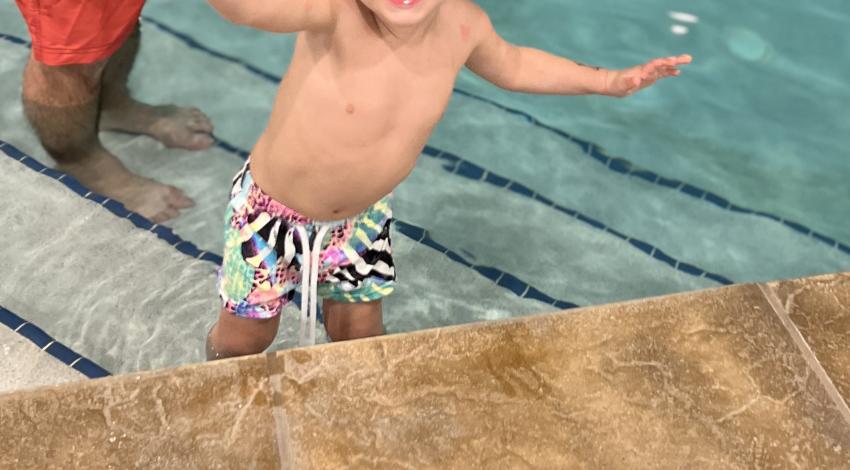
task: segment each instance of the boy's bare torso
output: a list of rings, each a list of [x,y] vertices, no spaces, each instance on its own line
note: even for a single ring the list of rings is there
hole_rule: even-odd
[[[390,193],[411,171],[432,130],[441,118],[450,98],[456,77],[473,48],[469,39],[471,23],[476,17],[474,7],[463,0],[445,2],[416,37],[401,42],[381,28],[370,11],[357,2],[342,2],[335,30],[325,33],[299,32],[292,62],[281,84],[267,128],[254,149],[251,161],[255,181],[270,196],[301,213],[317,220],[335,220],[355,215]]]

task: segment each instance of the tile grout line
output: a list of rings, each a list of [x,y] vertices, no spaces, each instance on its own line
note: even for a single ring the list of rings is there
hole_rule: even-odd
[[[827,394],[834,403],[839,412],[848,426],[850,426],[850,408],[812,350],[808,343],[792,320],[775,292],[767,284],[759,283],[758,286],[764,296],[790,336],[799,349],[810,368],[818,378]]]
[[[290,470],[295,468],[293,459],[288,431],[288,423],[284,412],[282,396],[282,392],[280,389],[279,382],[273,379],[277,374],[272,374],[272,362],[277,352],[269,352],[265,354],[266,370],[266,375],[272,394],[272,414],[275,425],[275,437],[279,460],[281,470]]]

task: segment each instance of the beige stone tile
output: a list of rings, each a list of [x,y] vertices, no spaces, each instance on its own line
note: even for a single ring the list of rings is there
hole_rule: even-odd
[[[273,364],[272,385],[278,389],[283,408],[286,462],[289,468],[487,468],[667,469],[672,468],[746,469],[761,468],[850,468],[850,430],[757,287],[744,286],[489,324],[460,327],[279,353]]]
[[[54,468],[59,469],[85,468],[150,469],[279,468],[266,360],[263,356],[138,375],[128,375],[15,393],[0,397],[0,442],[4,443],[0,457],[0,469]]]
[[[771,283],[770,286],[778,296],[781,303],[846,401],[850,404],[850,273],[845,273],[791,281]]]

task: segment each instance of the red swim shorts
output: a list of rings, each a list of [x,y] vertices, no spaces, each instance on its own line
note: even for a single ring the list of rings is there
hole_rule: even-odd
[[[106,59],[119,49],[130,34],[134,31],[145,0],[16,0],[17,5],[25,19],[32,38],[34,59],[42,63],[54,66],[74,64],[89,64]]]

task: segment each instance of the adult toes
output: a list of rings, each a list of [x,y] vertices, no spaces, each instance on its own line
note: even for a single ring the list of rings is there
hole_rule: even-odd
[[[213,126],[211,122],[207,119],[195,118],[194,116],[188,123],[189,129],[195,132],[211,133],[213,130]]]
[[[155,223],[160,223],[176,218],[179,214],[179,210],[173,207],[167,207],[151,217],[151,221]]]
[[[174,187],[170,187],[169,189],[167,202],[175,208],[180,209],[189,208],[195,205],[194,201],[190,198],[182,191]]]
[[[192,108],[190,115],[191,115],[190,126],[193,130],[207,132],[213,132],[213,125],[210,119],[202,112],[196,108]]]
[[[189,148],[194,149],[205,149],[211,147],[215,142],[214,138],[210,134],[202,132],[195,132],[189,139]]]

